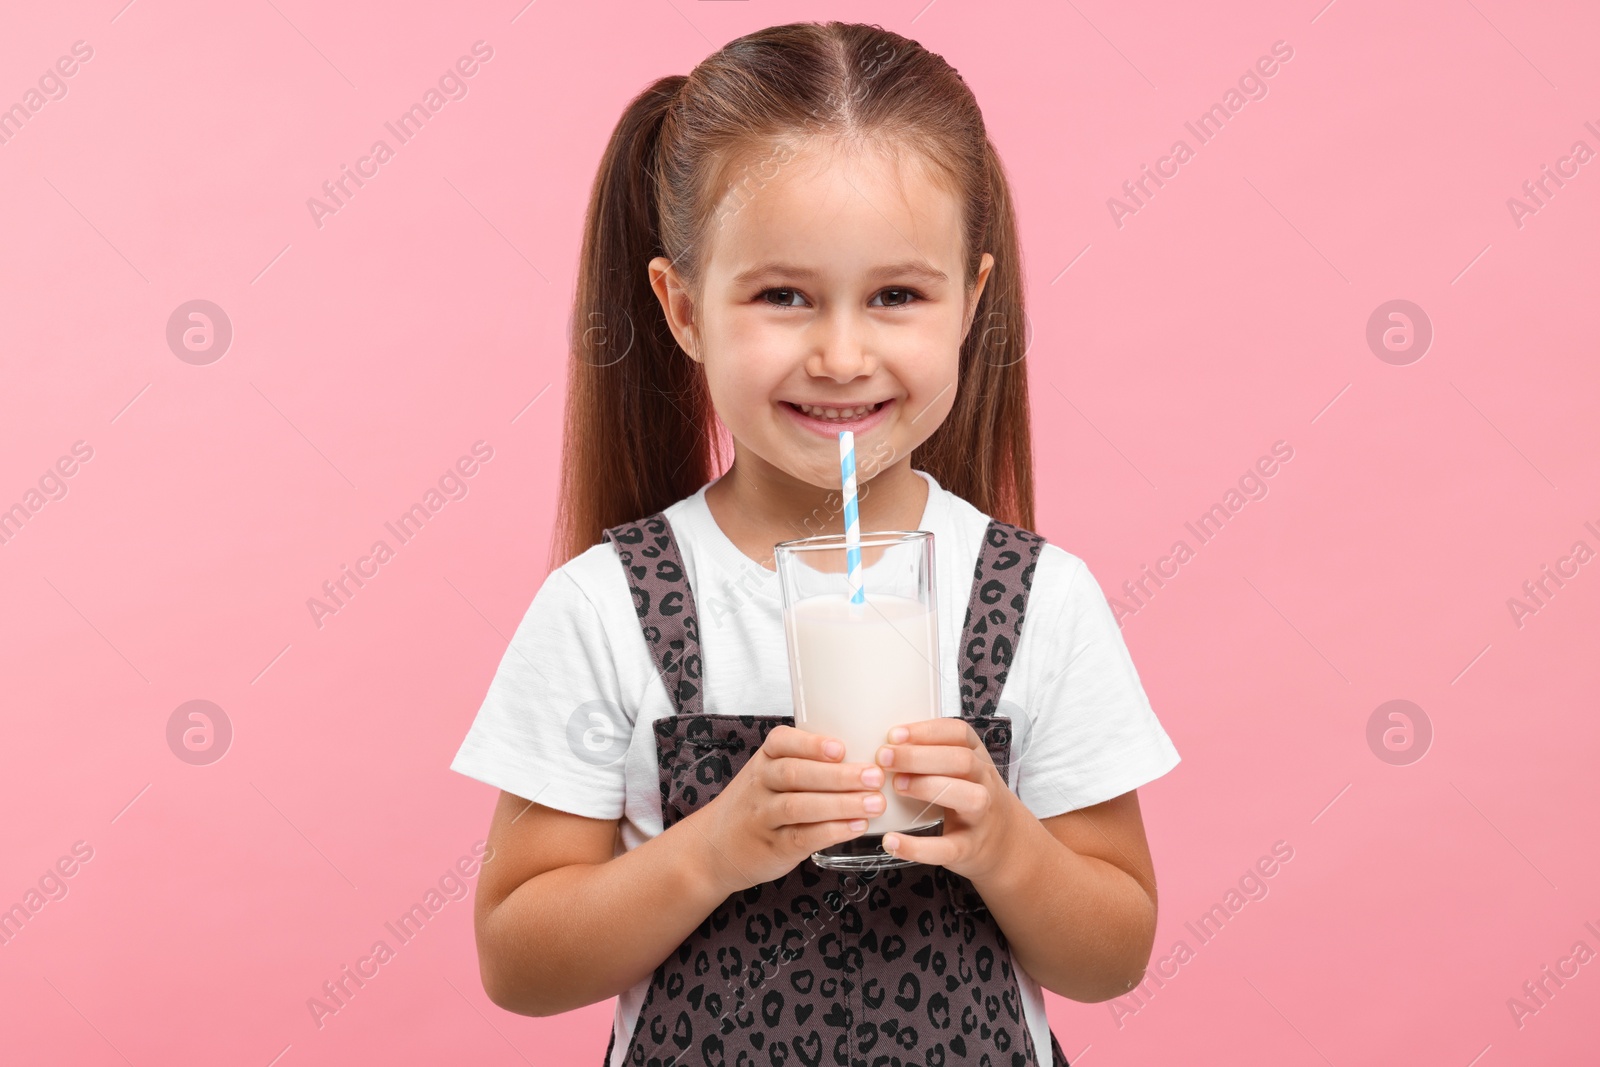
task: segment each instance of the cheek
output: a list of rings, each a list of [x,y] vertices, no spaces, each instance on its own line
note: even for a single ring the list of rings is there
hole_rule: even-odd
[[[736,344],[716,348],[708,357],[705,366],[707,380],[713,403],[722,419],[733,430],[749,419],[762,417],[766,408],[770,406],[783,378],[780,368],[781,360],[773,353],[750,343]]]
[[[961,343],[959,314],[940,315],[936,320],[931,315],[926,322],[896,338],[894,346],[896,374],[912,393],[922,392],[928,400],[956,378],[959,367]]]
[[[751,381],[787,373],[803,358],[807,343],[797,321],[785,319],[782,313],[763,313],[742,309],[741,313],[729,315],[717,325],[718,350],[726,362],[738,364],[741,379]]]

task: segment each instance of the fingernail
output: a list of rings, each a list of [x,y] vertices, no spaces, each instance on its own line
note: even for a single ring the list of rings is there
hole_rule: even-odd
[[[894,784],[897,791],[903,792],[909,787],[909,775],[904,774],[900,774],[895,776]]]
[[[867,820],[863,819],[855,819],[850,821],[850,828],[855,831],[861,831],[866,829],[867,825]]]
[[[882,785],[884,779],[882,770],[875,766],[865,769],[862,773],[862,777],[863,783],[869,786],[877,787]]]
[[[900,844],[900,840],[897,835],[889,834],[882,839],[882,845],[885,850],[891,853],[897,850]]]
[[[881,813],[886,806],[886,799],[880,794],[874,794],[865,798],[864,803],[865,808],[870,812],[875,813]]]
[[[889,736],[889,740],[894,743],[901,743],[906,741],[909,737],[909,730],[905,727],[896,727],[891,730]]]
[[[894,750],[886,746],[879,749],[877,755],[877,761],[884,766],[891,766],[894,758]]]
[[[838,758],[842,756],[844,752],[844,746],[839,742],[834,740],[830,740],[824,743],[823,748],[825,754],[832,758]]]

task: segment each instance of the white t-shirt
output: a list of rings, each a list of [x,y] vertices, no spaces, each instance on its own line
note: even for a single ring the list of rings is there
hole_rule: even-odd
[[[602,541],[549,574],[515,633],[451,768],[548,808],[620,822],[620,849],[630,850],[663,831],[653,721],[676,712],[648,653],[628,583],[611,541]],[[1181,758],[1153,712],[1102,590],[1082,560],[1048,541],[1041,546],[1020,638],[996,712],[1013,720],[1009,786],[1039,819],[1100,803],[1139,787],[1171,770]],[[714,521],[702,489],[664,509],[688,573],[699,623],[704,713],[790,716],[794,714],[777,574],[742,553]],[[987,516],[919,470],[930,491],[919,529],[933,532],[944,716],[961,715],[956,654]],[[650,981],[648,976],[618,998],[612,1067],[621,1066]],[[1039,985],[1017,966],[1026,1017],[1043,1067],[1052,1055]]]

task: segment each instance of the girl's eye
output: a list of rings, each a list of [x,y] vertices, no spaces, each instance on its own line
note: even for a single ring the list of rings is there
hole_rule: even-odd
[[[798,290],[782,287],[765,290],[761,295],[765,297],[771,297],[774,293],[779,295],[779,300],[766,300],[770,305],[780,307],[792,307],[797,306],[789,302],[789,297],[800,295]]]
[[[895,287],[882,290],[875,297],[871,306],[894,307],[902,307],[923,298],[912,289]],[[759,295],[772,307],[795,307],[804,306],[804,297],[796,289],[785,287],[766,289]],[[800,305],[791,301],[796,297],[801,301]],[[876,302],[881,298],[886,298],[884,303]]]
[[[899,294],[900,298],[882,305],[892,307],[903,306],[921,297],[912,290],[904,288],[889,288],[881,291],[880,296],[886,294]]]

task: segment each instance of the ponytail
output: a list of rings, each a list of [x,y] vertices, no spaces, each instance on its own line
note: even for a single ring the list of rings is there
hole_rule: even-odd
[[[663,123],[688,78],[677,75],[659,79],[629,103],[607,146],[590,194],[572,319],[560,491],[551,566],[558,566],[599,541],[604,528],[651,514],[695,491],[711,478],[711,406],[702,368],[678,349],[648,278],[646,263],[663,252],[657,208],[657,149]]]
[[[974,278],[984,250],[995,259],[960,353],[957,395],[953,408],[939,428],[913,454],[913,466],[931,474],[941,487],[964,498],[987,515],[1033,531],[1035,519],[1028,389],[1025,359],[1029,342],[1018,227],[1003,164],[986,136],[983,145],[983,191],[970,211],[968,241],[970,263],[969,276]]]

